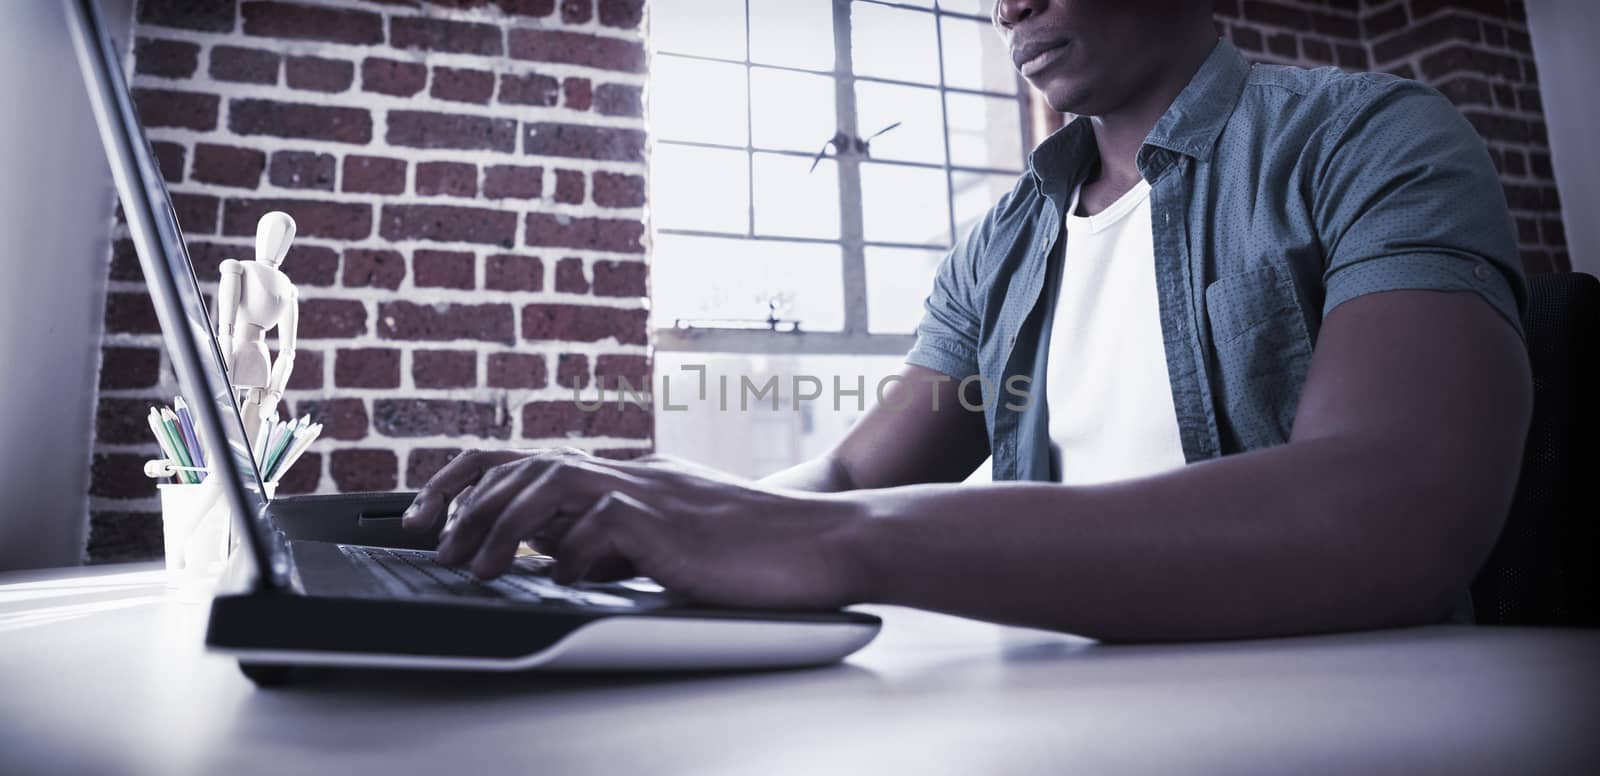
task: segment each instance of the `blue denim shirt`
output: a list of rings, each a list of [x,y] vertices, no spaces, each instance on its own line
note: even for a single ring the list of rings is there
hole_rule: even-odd
[[[1482,140],[1447,99],[1424,85],[1386,75],[1253,65],[1226,41],[1221,42],[1146,138],[1137,155],[1138,170],[1150,185],[1154,256],[1164,349],[1185,459],[1190,462],[1286,443],[1322,320],[1339,304],[1365,294],[1404,288],[1476,292],[1517,328],[1526,290],[1502,188]],[[1064,244],[1064,210],[1073,191],[1098,165],[1097,148],[1088,121],[1080,117],[1037,147],[1017,184],[949,254],[938,271],[908,362],[956,377],[980,377],[996,480],[1053,480],[1046,403],[1045,366]]]

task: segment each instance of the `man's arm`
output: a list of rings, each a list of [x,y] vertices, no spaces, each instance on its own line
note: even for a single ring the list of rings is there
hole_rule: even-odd
[[[983,411],[966,409],[958,400],[958,381],[933,370],[912,365],[901,372],[902,380],[892,384],[881,402],[871,408],[827,454],[762,479],[764,485],[815,492],[835,492],[888,487],[918,483],[959,482],[971,474],[990,454]],[[979,406],[976,396],[967,398],[969,406]]]
[[[1509,324],[1476,294],[1396,291],[1363,296],[1338,306],[1325,320],[1288,445],[1199,463],[1156,477],[1092,487],[1013,483],[961,488],[919,486],[859,494],[870,513],[842,549],[865,568],[862,598],[1120,640],[1235,638],[1425,623],[1442,620],[1490,550],[1511,502],[1531,408],[1531,383],[1524,345]]]

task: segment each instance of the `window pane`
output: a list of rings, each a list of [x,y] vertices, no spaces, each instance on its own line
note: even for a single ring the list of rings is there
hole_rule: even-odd
[[[652,64],[649,118],[650,128],[656,139],[683,140],[745,146],[747,134],[746,68],[742,65],[708,62],[667,55],[654,57]]]
[[[830,77],[757,67],[751,70],[753,111],[753,142],[756,147],[803,151],[813,154],[824,145],[837,131],[835,81]]]
[[[836,163],[830,159],[820,161],[814,170],[808,172],[811,162],[808,158],[789,155],[758,153],[754,155],[755,208],[756,233],[764,235],[836,239],[840,236],[839,195]]]
[[[990,17],[994,8],[995,0],[938,0],[939,9],[947,12],[964,13],[986,17]]]
[[[832,10],[831,3],[818,0],[799,2],[792,0],[750,0],[751,25],[750,29],[751,61],[761,63],[818,70],[833,70],[835,62]]]
[[[934,272],[947,252],[943,250],[933,251],[868,246],[864,249],[867,284],[869,331],[873,333],[912,333],[923,317],[925,300],[932,287]]]
[[[953,205],[958,235],[965,236],[975,223],[996,204],[1002,196],[1013,189],[1017,182],[1017,176],[973,173],[954,171],[951,176],[954,189]]]
[[[865,238],[870,241],[941,245],[949,245],[947,181],[944,170],[886,164],[862,163],[861,170]]]
[[[950,140],[951,165],[1013,170],[1020,170],[1023,158],[1020,107],[1016,98],[997,98],[957,93],[946,93]]]
[[[745,55],[744,0],[651,0],[648,39],[655,50],[739,60],[743,60]]]
[[[852,4],[852,54],[854,73],[858,75],[937,85],[939,77],[939,59],[933,13],[893,8],[874,4],[857,2]]]
[[[865,138],[899,121],[899,125],[870,141],[870,158],[923,162],[942,165],[946,159],[942,133],[944,122],[937,89],[904,86],[861,81],[855,84],[859,135]]]
[[[656,234],[652,254],[653,326],[671,327],[675,319],[764,320],[768,315],[768,300],[777,300],[779,318],[800,320],[803,330],[838,331],[843,325],[841,257],[838,245]]]
[[[739,150],[712,149],[661,143],[655,146],[650,163],[651,196],[650,201],[654,227],[731,232],[742,234],[747,232],[749,203],[747,153]]]
[[[944,56],[945,86],[1011,94],[1017,92],[1017,75],[1009,56],[1008,46],[993,25],[979,21],[943,16],[940,21]]]
[[[656,443],[658,451],[742,476],[759,478],[826,453],[874,403],[880,382],[903,369],[903,359],[893,356],[782,356],[660,352],[655,355]],[[741,379],[748,379],[757,392],[776,377],[775,393],[758,398],[746,392],[747,399],[741,403]],[[704,400],[699,397],[700,371],[703,367],[707,389]],[[835,378],[844,392],[863,388],[862,398],[835,391]],[[725,381],[728,386],[726,403],[719,387]],[[668,394],[674,409],[667,409],[663,394]]]

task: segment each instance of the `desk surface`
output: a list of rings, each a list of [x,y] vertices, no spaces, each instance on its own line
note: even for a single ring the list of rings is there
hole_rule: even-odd
[[[1324,637],[1185,645],[1114,646],[891,607],[867,607],[887,623],[878,640],[843,664],[818,670],[690,677],[595,677],[346,671],[283,690],[258,690],[226,659],[202,650],[206,607],[164,593],[159,566],[145,565],[0,575],[0,749],[7,773],[437,773],[448,770],[541,773],[1156,773],[1600,773],[1600,632],[1444,626]]]

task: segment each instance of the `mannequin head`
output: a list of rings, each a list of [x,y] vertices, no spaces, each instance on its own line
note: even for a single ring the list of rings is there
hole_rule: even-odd
[[[262,216],[258,223],[255,247],[255,259],[274,268],[279,268],[296,233],[296,223],[288,214],[280,211],[271,211]]]

